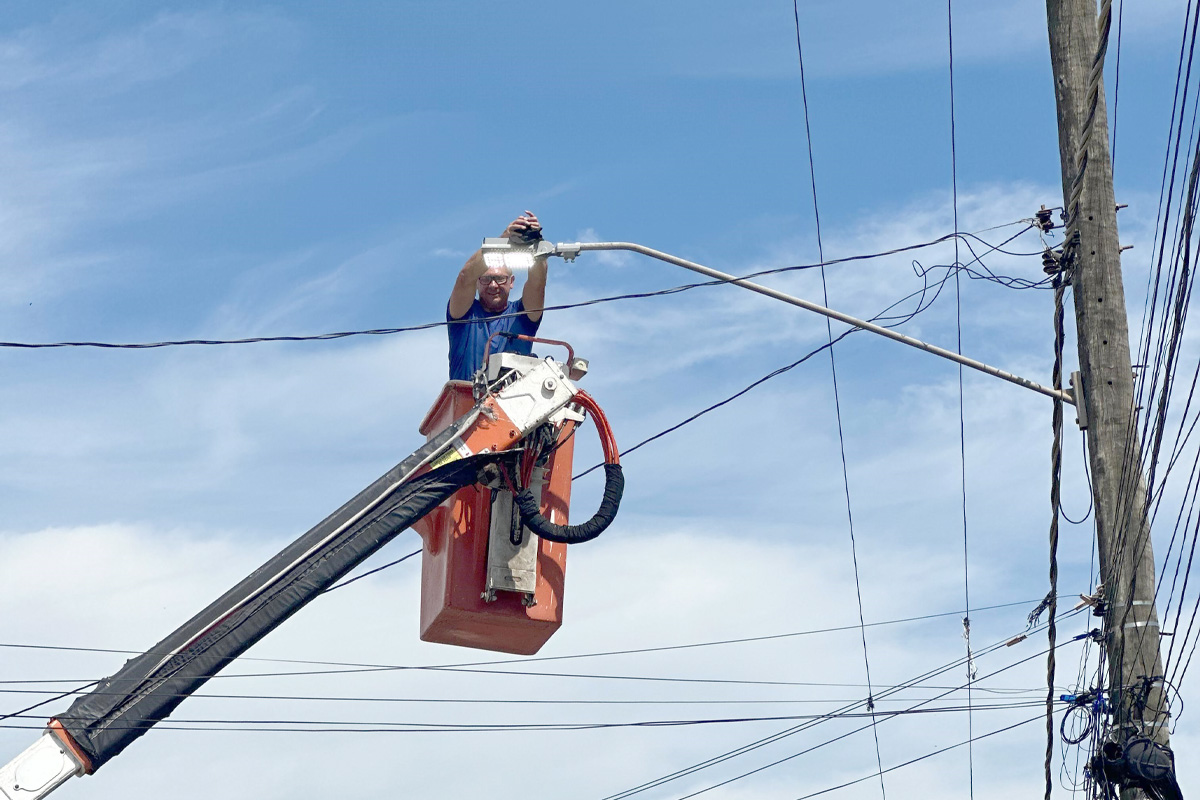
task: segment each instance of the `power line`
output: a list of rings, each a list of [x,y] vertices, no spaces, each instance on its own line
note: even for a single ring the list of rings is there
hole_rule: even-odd
[[[1200,416],[1188,423],[1200,368],[1194,373],[1166,469],[1157,483],[1155,477],[1160,450],[1168,422],[1168,406],[1174,395],[1182,340],[1194,282],[1191,266],[1192,234],[1195,222],[1197,197],[1197,170],[1200,166],[1200,145],[1191,149],[1196,140],[1196,113],[1193,107],[1189,144],[1190,158],[1183,159],[1188,178],[1176,187],[1197,31],[1199,15],[1189,1],[1182,37],[1172,111],[1156,224],[1155,246],[1150,256],[1155,268],[1150,273],[1139,348],[1144,369],[1139,376],[1137,407],[1146,409],[1140,432],[1140,455],[1150,466],[1146,506],[1153,504],[1151,523],[1157,517],[1169,478]],[[1196,614],[1195,608],[1183,637],[1179,635],[1198,530],[1192,532],[1192,543],[1175,617],[1175,632],[1163,664],[1166,686],[1181,679],[1178,663],[1172,660],[1178,644],[1182,657]],[[1192,462],[1164,563],[1164,571],[1168,569],[1181,528],[1189,528],[1195,507],[1200,454]],[[1168,619],[1186,547],[1186,534],[1181,538],[1163,620]],[[1168,258],[1169,219],[1174,208],[1178,209]],[[1154,714],[1156,723],[1169,712],[1165,698]],[[1140,629],[1136,649],[1143,648],[1146,631]],[[1128,676],[1115,675],[1116,684],[1128,683]],[[1162,317],[1157,318],[1160,301],[1163,306]],[[1161,583],[1155,590],[1155,601],[1162,588]],[[1147,508],[1139,508],[1134,512],[1146,514]],[[1121,557],[1127,557],[1122,540]]]
[[[815,635],[858,630],[859,624],[844,625],[749,637],[743,637],[643,648],[635,648],[581,653],[430,665],[413,666],[319,660],[267,658],[243,656],[236,660],[248,662],[386,669],[443,669],[502,665],[641,654],[760,642]],[[122,655],[166,655],[156,651],[0,642],[0,648],[95,653],[108,653]],[[866,627],[878,627],[919,622],[960,615],[962,610],[950,611],[865,623]],[[1034,599],[977,607],[975,611],[988,611],[1029,605],[1038,601]],[[824,686],[837,685],[842,687],[859,684],[811,684]],[[64,678],[62,682],[79,682]],[[26,684],[36,681],[19,681]],[[0,681],[2,685],[11,681]]]
[[[782,366],[763,376],[737,392],[695,413],[681,421],[642,440],[619,453],[623,457],[658,439],[678,430],[703,416],[743,396],[758,386],[795,368],[860,329],[851,327],[832,340],[810,351],[792,363]],[[881,312],[867,320],[873,322],[890,321],[883,327],[894,328],[912,319],[933,305],[949,277],[949,273],[935,284],[936,290],[931,298],[926,299],[930,287],[927,280],[922,288],[893,303]],[[913,297],[919,297],[917,308],[906,314],[888,318],[887,312]],[[573,480],[581,478],[602,467],[603,463],[598,463],[573,476]],[[925,279],[930,270],[919,273]]]
[[[1114,94],[1113,111],[1111,124],[1112,130],[1110,149],[1112,168],[1115,174],[1116,157],[1117,133],[1119,117],[1118,113],[1119,107],[1119,93],[1121,68],[1121,52],[1123,17],[1123,8],[1124,0],[1120,0],[1118,6],[1115,63]]]
[[[618,800],[706,768],[775,742],[799,732],[810,729],[821,721],[796,726],[688,768],[654,782],[648,783],[622,794],[612,796],[604,800]],[[865,730],[870,726],[864,725],[850,731],[823,741],[791,755],[766,764],[687,795],[678,800],[685,800],[748,777],[812,752]],[[1002,668],[991,674],[994,675],[1043,655],[1039,653]],[[940,670],[943,672],[960,665],[962,662],[956,662]],[[930,699],[910,708],[916,708],[933,700]]]
[[[419,670],[476,674],[486,674],[531,677],[544,677],[633,681],[711,685],[798,686],[838,686],[847,687],[862,686],[857,684],[790,681],[758,681],[723,679],[676,678],[652,676],[600,675],[592,674],[528,672],[505,670],[474,669],[448,666],[398,666],[389,665],[333,670],[316,670],[297,672],[218,674],[216,678],[279,677],[319,675],[323,674],[342,675],[353,673]],[[71,691],[60,693],[14,712],[0,716],[1,720],[25,713],[60,699],[79,694],[85,689],[99,684],[103,681],[91,681]],[[888,693],[893,694],[908,687],[903,685],[889,688]],[[961,687],[938,687],[926,686],[927,689],[948,689],[947,694]],[[248,696],[244,699],[268,699],[269,696]],[[33,647],[37,649],[52,649],[39,646],[14,645],[20,647]],[[92,650],[85,648],[66,648],[78,650]],[[106,694],[103,689],[96,694]]]
[[[325,589],[322,594],[340,589],[357,581],[404,562],[413,557],[422,553],[421,548],[400,558],[364,573],[331,586]]]
[[[543,677],[571,677],[605,679],[661,681],[679,683],[742,685],[840,686],[862,686],[854,684],[803,682],[776,682],[697,679],[663,678],[640,676],[585,675],[544,673],[520,673],[508,671],[441,668],[446,671],[491,674],[521,675]],[[10,714],[0,715],[0,720],[18,716],[62,698],[79,693],[101,681],[93,681],[74,690],[58,694]],[[963,687],[946,687],[924,686],[926,690],[945,689],[943,693],[924,701],[920,705],[945,697]],[[224,697],[244,699],[281,699],[281,696],[258,695],[214,695],[214,697]],[[893,694],[913,688],[918,681],[910,681],[905,684],[888,688],[887,693]],[[378,671],[374,670],[338,670],[323,673],[343,674],[347,672]],[[1006,690],[997,688],[992,690],[1001,693],[1025,692],[1027,690]],[[925,674],[921,681],[945,671],[943,669]],[[306,674],[323,674],[315,672],[302,673],[276,673],[271,676]],[[292,696],[282,696],[287,699],[342,699],[338,698],[307,698]],[[863,705],[864,700],[847,707],[843,710],[851,710],[855,707]],[[219,675],[215,677],[258,677],[253,675],[230,676]],[[103,689],[95,694],[107,694]],[[824,718],[830,716],[826,714],[817,716]],[[191,695],[181,694],[180,698]],[[895,712],[887,711],[889,715]]]
[[[1038,720],[1042,715],[1036,716],[977,737],[973,737],[965,741],[939,749],[889,768],[885,772],[891,772],[911,765],[943,753],[1014,729]],[[854,785],[873,778],[876,774],[871,774],[855,780],[802,796],[796,800],[804,800]]]
[[[177,693],[170,696],[208,700],[247,700],[254,701],[273,700],[293,702],[329,702],[386,704],[457,705],[536,705],[559,706],[593,705],[634,706],[705,706],[712,705],[735,706],[772,705],[841,705],[859,702],[860,698],[842,699],[827,697],[816,698],[700,699],[559,699],[496,697],[473,698],[451,697],[406,697],[349,695],[261,694]],[[1042,702],[1041,689],[1034,687],[1026,689],[995,687],[987,687],[977,690],[1007,698],[1013,701]],[[956,687],[924,685],[905,689],[906,696],[881,698],[876,703],[908,703],[916,698],[906,695],[916,689],[924,691],[955,690]],[[84,694],[83,688],[60,694],[51,690],[27,689],[0,689],[0,694],[25,695],[43,695],[50,694],[74,696]],[[834,688],[865,688],[865,684],[811,684],[812,689],[827,686]],[[98,696],[126,696],[124,692],[97,689],[87,693]],[[18,716],[23,712],[14,712],[12,716]]]
[[[766,746],[821,724],[819,720],[791,727],[721,754],[607,797],[602,800],[620,800],[687,776]],[[801,752],[694,793],[699,794],[779,764],[850,735],[867,729],[871,725],[864,725],[849,733],[824,742]],[[926,672],[882,694],[893,694],[905,687],[911,687],[963,665],[966,660],[959,658],[941,667]],[[996,670],[983,678],[990,678],[1045,654],[1039,652]],[[1010,640],[1002,640],[983,649],[978,655],[985,656],[1007,646]],[[849,710],[864,706],[866,701],[862,700],[844,709]],[[940,697],[934,697],[926,700],[914,707],[932,702]],[[948,691],[961,691],[966,685],[959,685]]]
[[[281,342],[329,341],[362,336],[383,336],[414,332],[461,324],[471,324],[465,320],[431,322],[407,326],[345,331],[308,335],[283,335],[222,339],[206,338],[125,343],[94,341],[67,341],[40,343],[0,341],[0,348],[27,349],[86,348],[139,350],[186,346],[218,346]],[[875,259],[926,248],[959,238],[973,238],[987,245],[986,241],[973,234],[959,233],[945,235],[929,241],[872,253],[845,257],[814,264],[801,264],[764,270],[734,278],[713,280],[680,285],[660,290],[603,297],[574,303],[546,306],[543,311],[570,310],[609,302],[665,296],[704,287],[715,286],[773,275]],[[968,272],[969,277],[1005,285],[1009,282],[1022,280],[986,273]],[[1040,282],[1012,288],[1046,288]],[[1034,256],[1042,253],[1016,253],[1000,250],[1006,254],[1020,256]],[[502,319],[520,314],[498,315],[492,319]]]
[[[863,613],[863,607],[846,452],[831,319],[825,316],[836,422],[851,553],[865,675],[868,686],[867,709],[873,713],[874,705],[870,665]],[[802,49],[798,4],[798,0],[793,0],[793,6],[809,173],[819,260],[823,263],[825,259],[823,250],[811,128]],[[820,273],[824,307],[830,306],[825,267],[821,266]],[[882,771],[881,753],[874,715],[872,725],[877,763]],[[886,800],[886,789],[881,772],[880,783],[881,797]]]
[[[962,623],[967,656],[966,674],[967,682],[968,710],[971,705],[972,696],[971,689],[975,668],[971,648],[968,529],[968,517],[965,446],[964,388],[963,365],[958,363],[957,374],[959,407],[958,411],[960,440],[959,445],[961,490],[963,573],[964,603],[966,609]],[[954,50],[952,0],[947,0],[948,62],[949,87],[950,141],[953,225],[954,232],[959,230],[955,99],[954,82]],[[962,346],[961,290],[959,273],[955,271],[955,302],[956,350],[961,356]],[[970,743],[973,738],[973,715],[967,711],[968,738],[969,797],[974,800],[974,774],[973,747]],[[955,266],[960,263],[959,239],[955,238]],[[883,768],[879,762],[880,778],[882,782]]]
[[[627,728],[681,727],[771,722],[849,719],[863,719],[871,716],[871,712],[844,712],[840,713],[751,716],[712,718],[643,720],[608,722],[450,723],[442,722],[279,719],[206,719],[174,718],[167,722],[138,722],[115,724],[109,728],[139,730],[147,728],[219,732],[259,732],[382,733],[570,731]],[[888,717],[957,713],[967,711],[966,705],[949,705],[878,712],[880,716]],[[1039,706],[1040,700],[1032,699],[1027,701],[997,703],[980,706],[980,710],[1003,711]],[[20,719],[43,719],[37,715],[11,715]],[[73,718],[59,715],[55,718],[69,723]]]
[[[0,714],[0,721],[11,718],[20,716],[60,699],[64,699],[78,694],[89,687],[97,685],[101,681],[90,681],[79,686],[72,690],[60,693],[14,712],[6,714]]]

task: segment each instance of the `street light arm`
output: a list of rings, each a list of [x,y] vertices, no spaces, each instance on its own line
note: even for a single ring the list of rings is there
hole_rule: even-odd
[[[903,334],[893,330],[787,294],[636,243],[622,242],[578,242],[555,244],[550,254],[573,260],[580,252],[595,251],[630,251],[666,262],[712,278],[728,282],[761,294],[916,348],[1075,406],[1075,399],[1071,393],[1046,387],[1029,380],[954,352]]]

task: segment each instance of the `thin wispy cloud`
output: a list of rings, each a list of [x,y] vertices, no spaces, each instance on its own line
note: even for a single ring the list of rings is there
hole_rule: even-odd
[[[563,3],[521,16],[477,2],[452,15],[436,4],[283,7],[264,12],[186,3],[169,12],[24,9],[21,23],[0,27],[0,269],[5,340],[141,340],[328,332],[438,322],[464,257],[526,207],[538,211],[552,240],[638,240],[735,274],[815,262],[791,4],[619,3],[598,11]],[[898,709],[936,694],[920,688],[885,697],[886,687],[945,664],[937,685],[963,684],[963,587],[969,577],[974,644],[1000,642],[1024,629],[1030,600],[1045,595],[1051,405],[1044,397],[967,371],[962,410],[967,442],[960,451],[958,368],[913,349],[859,332],[836,345],[842,439],[826,352],[623,458],[628,484],[618,522],[595,543],[571,549],[564,624],[543,653],[556,656],[845,628],[757,642],[503,666],[511,672],[766,681],[755,685],[421,671],[219,678],[101,772],[68,788],[97,798],[159,793],[188,798],[212,787],[177,780],[203,761],[243,790],[267,796],[345,792],[344,774],[298,764],[388,763],[396,768],[355,773],[358,796],[473,796],[512,766],[513,745],[562,754],[521,773],[529,797],[606,796],[796,724],[784,720],[546,732],[302,733],[168,730],[183,720],[293,720],[329,728],[534,723],[622,723],[819,714],[867,698],[857,604],[867,621],[943,615],[865,629],[878,709]],[[391,337],[138,351],[0,350],[0,573],[0,610],[11,643],[144,649],[408,454],[424,439],[415,429],[446,379],[446,331],[436,329]],[[802,3],[827,259],[880,251],[951,233],[948,121],[936,105],[945,82],[945,6]],[[541,334],[570,341],[593,367],[581,384],[600,401],[625,449],[669,428],[827,342],[824,319],[730,285],[547,313]],[[960,227],[995,243],[1020,226],[985,231],[1061,202],[1042,6],[955,1],[956,64],[1020,95],[1017,106],[963,89],[957,105]],[[415,559],[317,600],[249,652],[249,656],[420,666],[492,659],[490,655],[418,641],[420,572]],[[963,280],[964,352],[1045,384],[1051,364],[1050,294]],[[709,793],[714,797],[798,797],[875,771],[870,729]],[[632,254],[591,253],[550,264],[549,304],[657,290],[703,278]],[[915,271],[952,262],[953,242],[920,251],[827,268],[829,305],[865,318],[924,285]],[[976,790],[1004,797],[1040,791],[1044,732],[1035,724],[975,745]],[[1130,154],[1120,160],[1127,285],[1144,284],[1158,183]],[[1130,66],[1177,47],[1176,7],[1157,1],[1124,20],[1121,97],[1147,97],[1148,83]],[[126,654],[4,649],[0,680],[90,680],[116,670]],[[885,768],[968,736],[962,712],[890,718],[877,728]],[[663,798],[695,792],[870,722],[833,720],[657,790]],[[889,793],[961,799],[969,768],[962,749],[887,775]],[[1037,657],[981,686],[974,703],[1045,700],[1044,661]],[[1063,528],[1060,590],[1091,591],[1091,532],[1087,524]],[[901,330],[946,347],[956,343],[959,319],[949,285],[937,303]],[[1085,509],[1087,488],[1069,415],[1063,504]],[[762,277],[762,282],[819,303],[825,291],[815,270]],[[1040,256],[987,255],[998,274],[1042,278]],[[1040,636],[980,658],[983,673],[1040,652]],[[45,719],[0,732],[0,761],[26,747]],[[594,474],[574,485],[572,519],[586,519],[600,498]],[[1150,141],[1153,113],[1122,116],[1121,141]],[[592,426],[575,436],[577,470],[602,458]],[[1038,710],[976,710],[976,734]],[[856,585],[840,466],[844,446],[858,553]],[[419,546],[407,532],[363,567],[381,566]],[[961,471],[965,452],[969,574],[964,576]],[[306,669],[245,660],[228,673]],[[471,751],[473,770],[456,770],[448,752]],[[1033,254],[1042,241],[1027,233],[1013,247]],[[1185,716],[1178,734],[1180,753],[1194,738]],[[34,700],[0,692],[9,711]],[[372,700],[267,699],[264,694]],[[436,700],[540,701],[472,704]]]

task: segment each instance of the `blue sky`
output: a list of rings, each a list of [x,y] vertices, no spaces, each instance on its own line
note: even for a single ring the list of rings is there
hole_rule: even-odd
[[[319,333],[437,322],[466,255],[526,207],[537,212],[552,240],[632,240],[736,273],[817,261],[792,4],[784,2],[490,3],[7,3],[0,29],[0,341],[136,341]],[[142,351],[0,349],[0,617],[3,642],[142,650],[417,447],[417,424],[445,378],[445,333],[435,330],[386,338]],[[572,549],[566,623],[543,653],[561,655],[767,635],[851,624],[858,620],[828,358],[818,357],[625,460],[629,486],[619,522],[596,544]],[[865,620],[948,613],[931,621],[867,629],[873,679],[888,686],[962,655],[963,570],[957,373],[953,365],[861,333],[835,349]],[[825,255],[834,259],[932,240],[953,230],[945,4],[803,2],[800,14]],[[196,763],[261,797],[345,789],[346,774],[301,764],[382,763],[350,778],[358,796],[465,797],[524,745],[561,754],[526,775],[533,797],[603,797],[785,727],[783,722],[689,728],[520,734],[346,735],[154,731],[95,776],[61,789],[63,797],[126,797],[131,787],[186,797],[210,794]],[[632,444],[727,396],[824,342],[822,320],[728,286],[547,314],[543,333],[570,340],[593,365],[584,385],[608,411],[620,444]],[[1044,9],[1038,2],[953,2],[960,229],[997,243],[1039,207],[1062,204]],[[777,700],[780,705],[517,707],[190,700],[176,717],[459,721],[586,721],[805,713],[863,693],[855,687],[692,687],[633,682],[406,673],[402,675],[221,680],[242,693],[573,700]],[[1050,403],[1005,383],[964,376],[971,606],[1025,602],[1045,594]],[[1140,315],[1183,13],[1179,0],[1153,0],[1123,20],[1116,169],[1133,329]],[[251,656],[414,665],[476,661],[480,654],[417,642],[416,570],[410,561],[315,604],[253,650]],[[580,673],[861,684],[862,645],[856,631],[763,644],[561,663]],[[1034,380],[1050,381],[1050,294],[963,282],[963,351]],[[874,741],[861,735],[709,793],[710,798],[792,798],[874,771]],[[691,282],[682,270],[634,257],[591,255],[552,264],[547,301],[558,304]],[[921,287],[912,265],[949,264],[953,245],[829,269],[830,304],[868,316]],[[1041,791],[1038,723],[975,744],[976,791],[982,798]],[[94,678],[114,671],[123,655],[4,649],[0,680]],[[878,730],[884,767],[967,738],[963,714],[892,721]],[[851,729],[855,720],[834,723],[644,795],[676,798]],[[886,776],[890,791],[964,797],[969,765],[961,749]],[[1090,526],[1064,530],[1062,591],[1090,592]],[[950,289],[904,331],[952,348],[958,328]],[[975,644],[993,643],[1022,630],[1030,604],[972,614]],[[1065,505],[1075,515],[1087,508],[1077,431],[1067,430]],[[992,687],[1045,692],[1040,658],[993,679]],[[991,255],[985,263],[1000,274],[1040,279],[1040,258]],[[771,277],[771,285],[819,301],[820,278],[804,273]],[[1021,709],[976,713],[977,734],[1037,713]],[[981,674],[1037,653],[1033,642],[980,659]],[[1,752],[18,753],[34,732],[3,730]],[[375,557],[378,565],[416,548],[410,533]],[[577,489],[577,515],[599,497],[590,478]],[[1200,743],[1185,717],[1174,741],[1181,752]],[[1028,232],[1012,246],[1036,254],[1043,244]],[[879,797],[873,780],[840,795]],[[578,464],[598,459],[598,446],[583,443]],[[1116,43],[1107,72],[1112,116]],[[1180,761],[1185,792],[1199,787]]]

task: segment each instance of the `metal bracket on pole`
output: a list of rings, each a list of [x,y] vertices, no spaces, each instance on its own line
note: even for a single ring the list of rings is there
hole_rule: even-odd
[[[622,250],[639,253],[758,293],[822,315],[947,359],[984,373],[1062,401],[1076,406],[1075,396],[1063,390],[1046,387],[1029,380],[954,352],[897,332],[893,330],[784,293],[636,243],[618,242],[577,242],[556,244],[549,254],[574,259],[580,252]],[[485,240],[484,251],[488,250],[490,240]]]
[[[1087,430],[1088,422],[1085,402],[1084,401],[1084,390],[1082,378],[1080,371],[1073,371],[1070,376],[1071,393],[1074,399],[1074,403],[1076,408],[1076,422],[1080,430]]]

